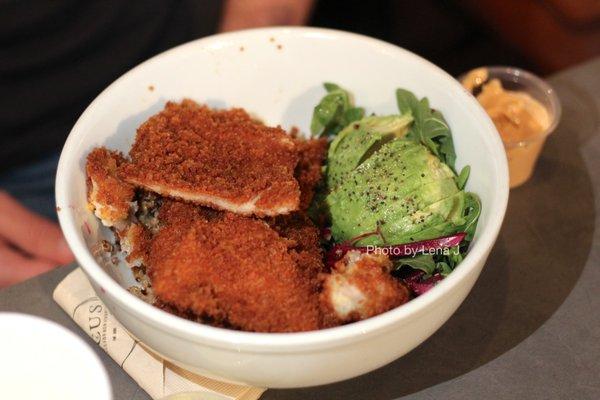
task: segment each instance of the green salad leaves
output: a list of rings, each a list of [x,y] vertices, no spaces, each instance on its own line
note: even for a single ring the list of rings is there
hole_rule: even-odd
[[[450,127],[440,112],[431,108],[427,98],[418,99],[413,93],[405,89],[395,90],[399,114],[365,116],[365,109],[354,106],[351,94],[336,84],[325,83],[326,94],[314,109],[311,130],[313,136],[328,137],[330,141],[324,179],[311,207],[320,222],[328,218],[335,243],[382,246],[407,243],[443,237],[462,232],[467,233],[461,245],[433,254],[423,253],[394,260],[396,270],[405,267],[424,272],[424,276],[440,275],[445,277],[462,261],[474,236],[481,210],[481,202],[476,194],[464,191],[471,172],[470,166],[463,167],[458,174],[455,168],[456,154]]]
[[[313,116],[310,129],[313,136],[334,136],[345,127],[354,121],[362,119],[364,115],[364,109],[360,107],[355,107],[351,96],[348,91],[333,83],[324,83],[324,87],[328,93],[322,99],[314,108]]]
[[[429,102],[427,98],[418,99],[413,93],[405,89],[396,89],[396,96],[397,104],[401,114],[410,113],[415,121],[407,134],[407,138],[417,141],[426,146],[431,152],[442,160],[447,165],[454,170],[455,166],[456,155],[450,129],[444,118],[440,112],[436,110],[430,109]]]

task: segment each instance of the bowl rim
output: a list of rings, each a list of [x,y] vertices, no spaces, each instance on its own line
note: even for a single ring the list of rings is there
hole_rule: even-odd
[[[386,52],[402,53],[420,63],[426,74],[438,75],[465,95],[462,107],[478,111],[470,114],[472,118],[477,118],[478,124],[487,128],[488,134],[483,135],[483,141],[494,156],[495,182],[490,182],[496,189],[493,196],[494,209],[490,209],[490,222],[480,233],[466,257],[454,271],[431,290],[401,306],[379,315],[365,320],[337,327],[305,332],[281,333],[262,333],[231,330],[198,323],[171,314],[141,300],[119,285],[94,259],[85,242],[80,236],[70,207],[63,207],[58,216],[63,233],[78,262],[90,279],[110,296],[112,301],[129,314],[158,329],[177,337],[194,341],[202,341],[203,345],[219,348],[234,348],[245,351],[294,353],[307,349],[327,348],[341,346],[392,328],[395,323],[412,319],[425,309],[442,298],[446,293],[459,286],[460,282],[476,268],[479,260],[486,259],[498,235],[507,206],[509,189],[508,168],[503,145],[492,122],[474,97],[459,84],[454,78],[432,63],[409,51],[381,40],[358,34],[337,30],[308,27],[267,27],[217,34],[185,43],[157,55],[132,68],[102,91],[83,112],[71,130],[61,153],[56,178],[56,204],[68,204],[69,166],[74,165],[71,148],[78,144],[84,132],[80,127],[88,114],[122,81],[164,58],[183,52],[194,46],[259,34],[274,36],[292,36],[362,42]]]

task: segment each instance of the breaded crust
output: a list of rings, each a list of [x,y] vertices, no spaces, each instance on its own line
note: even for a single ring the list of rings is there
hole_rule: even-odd
[[[267,219],[268,224],[282,237],[291,241],[289,251],[297,265],[307,278],[313,282],[313,286],[316,290],[320,287],[319,274],[325,272],[325,267],[323,261],[323,251],[320,242],[320,232],[307,215],[303,212],[296,212],[291,214]]]
[[[382,313],[409,301],[409,291],[401,282],[390,274],[392,264],[388,257],[383,255],[361,253],[357,251],[350,251],[339,261],[335,265],[331,273],[323,275],[323,287],[320,297],[325,326],[335,326],[340,324],[362,320]]]
[[[87,157],[86,168],[87,178],[88,200],[89,207],[102,222],[105,226],[114,226],[124,221],[128,218],[129,213],[134,196],[134,187],[120,179],[117,175],[118,168],[122,166],[126,161],[123,155],[119,152],[108,150],[102,146],[91,151]]]
[[[117,235],[121,249],[125,256],[125,259],[130,267],[138,267],[145,264],[151,238],[151,234],[142,224],[132,223],[120,230],[116,230]]]
[[[299,184],[301,194],[300,197],[300,209],[305,210],[309,207],[314,195],[316,187],[322,177],[322,166],[326,156],[327,146],[327,139],[325,138],[304,140],[306,139],[295,138],[296,147],[298,151],[299,159],[295,172],[295,176]]]
[[[246,112],[240,109],[217,111],[201,106],[190,100],[179,103],[168,102],[164,110],[151,118],[139,127],[134,144],[130,152],[132,162],[121,169],[122,178],[130,183],[160,194],[243,215],[256,215],[260,216],[286,214],[299,208],[300,192],[294,173],[298,158],[294,142],[282,129],[264,126],[252,120]]]
[[[162,303],[177,310],[179,314],[199,316],[222,326],[228,326],[249,331],[270,332],[282,332],[303,331],[318,329],[321,321],[317,292],[312,279],[297,265],[297,261],[290,251],[290,246],[298,245],[293,241],[282,237],[263,221],[224,212],[207,211],[184,203],[164,203],[159,213],[161,228],[152,242],[149,259],[149,273],[155,294]]]

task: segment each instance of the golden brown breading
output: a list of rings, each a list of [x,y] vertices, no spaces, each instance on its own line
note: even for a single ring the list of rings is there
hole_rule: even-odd
[[[105,226],[113,226],[124,222],[128,217],[131,206],[134,196],[134,188],[129,184],[121,180],[117,175],[117,169],[127,161],[120,152],[110,151],[105,148],[101,147],[93,150],[88,154],[86,165],[89,207],[102,222]]]
[[[146,261],[151,239],[151,234],[142,224],[132,223],[123,229],[115,231],[118,237],[121,249],[124,253],[126,262],[132,267],[144,265]]]
[[[299,159],[295,172],[295,176],[299,184],[301,194],[300,197],[300,210],[306,210],[309,206],[315,193],[315,189],[322,176],[322,166],[326,156],[327,146],[327,138],[321,138],[319,139],[311,139],[307,140],[301,139],[295,139],[296,147],[298,149]]]
[[[168,311],[186,318],[222,327],[262,332],[288,332],[312,330],[359,320],[382,313],[407,301],[409,293],[402,283],[390,275],[391,263],[387,257],[350,251],[330,270],[324,266],[320,232],[306,214],[320,180],[327,147],[327,139],[301,139],[294,131],[290,137],[281,128],[269,128],[254,120],[242,109],[217,111],[184,99],[181,103],[167,103],[164,110],[140,126],[128,160],[120,153],[98,147],[89,154],[86,167],[88,178],[88,199],[96,215],[108,226],[113,226],[126,257],[142,287],[136,289],[141,297]]]
[[[274,215],[285,214],[298,209],[300,198],[299,186],[293,175],[298,159],[294,142],[282,129],[267,127],[252,120],[246,112],[240,109],[217,111],[201,106],[190,100],[185,100],[181,103],[168,103],[163,111],[152,117],[138,128],[135,142],[130,152],[132,162],[122,168],[122,176],[128,182],[154,192],[218,209],[231,211],[243,215]]]
[[[397,279],[390,274],[392,264],[387,256],[379,254],[367,254],[356,251],[350,251],[339,261],[335,265],[331,274],[324,275],[323,289],[320,295],[320,300],[326,326],[332,326],[364,319],[377,315],[396,307],[408,301],[409,295],[408,289]]]
[[[159,229],[172,225],[177,226],[182,226],[185,230],[189,224],[195,220],[202,217],[202,212],[203,208],[199,206],[179,200],[166,198],[162,198],[162,204],[158,210],[158,221]]]
[[[317,292],[311,279],[298,266],[294,257],[288,249],[296,243],[279,235],[263,221],[224,212],[205,212],[188,204],[174,202],[163,205],[159,213],[162,226],[152,243],[149,260],[149,271],[155,295],[164,303],[184,314],[191,314],[206,318],[218,325],[230,326],[249,331],[272,332],[284,332],[314,330],[319,328],[321,320]]]
[[[289,215],[275,217],[267,220],[269,224],[280,236],[292,241],[289,252],[295,260],[298,266],[306,275],[310,279],[314,281],[314,288],[319,288],[318,274],[324,272],[323,254],[320,242],[320,231],[312,222],[308,216],[303,212],[296,212]]]

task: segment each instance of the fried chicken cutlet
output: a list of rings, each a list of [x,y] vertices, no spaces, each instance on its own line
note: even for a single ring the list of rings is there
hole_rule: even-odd
[[[290,214],[271,218],[266,220],[270,227],[276,231],[280,236],[290,241],[290,253],[295,260],[298,266],[308,279],[312,280],[315,286],[320,285],[319,278],[319,274],[324,272],[323,253],[320,243],[321,239],[319,230],[304,212],[297,212]]]
[[[305,241],[293,238],[296,228],[279,223],[280,228],[288,233],[289,239],[279,233],[262,220],[208,209],[176,201],[165,201],[159,212],[160,228],[152,242],[149,254],[148,269],[154,292],[160,302],[176,310],[180,315],[197,316],[221,325],[249,331],[268,332],[285,332],[315,330],[321,326],[321,319],[316,274],[320,267],[320,249],[314,247],[312,239]],[[309,255],[316,250],[316,255]]]
[[[402,283],[390,274],[392,263],[386,255],[361,253],[357,251],[349,251],[344,257],[335,264],[331,273],[323,275],[323,289],[320,295],[321,306],[324,313],[325,326],[334,326],[344,323],[362,320],[382,313],[409,301],[409,291]]]
[[[255,122],[242,110],[214,111],[185,100],[182,104],[169,103],[165,110],[141,126],[129,161],[120,153],[100,148],[89,154],[87,166],[89,201],[97,216],[115,232],[118,247],[141,286],[131,288],[132,293],[169,312],[198,322],[247,331],[270,332],[308,331],[353,322],[379,314],[406,302],[409,297],[408,288],[390,275],[391,261],[385,256],[350,252],[329,271],[324,264],[319,230],[306,214],[322,174],[322,164],[326,155],[327,143],[325,139],[305,140],[293,134],[275,145],[281,154],[272,157],[268,168],[261,165],[268,148],[282,131],[263,138],[263,126]],[[232,212],[214,202],[189,201],[177,191],[187,187],[193,195],[216,193],[212,199],[228,199],[221,194],[238,198],[249,190],[272,189],[255,178],[260,174],[289,178],[299,191],[294,208],[290,207],[285,214],[274,215],[255,208],[264,201],[253,202],[254,212],[245,212],[246,202]],[[254,133],[263,148],[236,148],[236,139],[226,135],[241,126],[255,127],[244,131],[246,143],[250,142]],[[243,164],[248,166],[255,161],[254,156],[262,161],[246,169],[247,175],[236,181]],[[211,157],[210,150],[219,154],[229,150],[233,164],[225,157]],[[220,167],[223,171],[203,174],[204,161],[210,164],[209,171]],[[217,132],[233,143],[217,144]],[[280,160],[284,163],[285,175],[275,165]],[[284,162],[289,153],[293,162]],[[252,156],[240,156],[249,151]]]
[[[100,147],[91,151],[87,157],[86,168],[88,196],[88,206],[101,221],[106,226],[123,226],[129,215],[134,197],[134,187],[131,185],[122,181],[118,176],[118,168],[122,166],[126,161],[123,155],[119,152],[113,151]]]
[[[152,117],[138,128],[135,142],[130,152],[131,162],[120,170],[124,180],[134,185],[159,194],[242,215],[270,216],[289,213],[299,208],[300,198],[300,188],[293,174],[299,158],[293,139],[280,128],[267,127],[255,121],[242,109],[214,110],[185,99],[180,103],[168,102],[163,111]]]
[[[300,210],[306,210],[310,205],[315,193],[315,189],[322,177],[322,166],[326,156],[327,148],[327,138],[310,139],[294,138],[299,156],[299,160],[295,172],[295,176],[299,184],[300,190]]]

